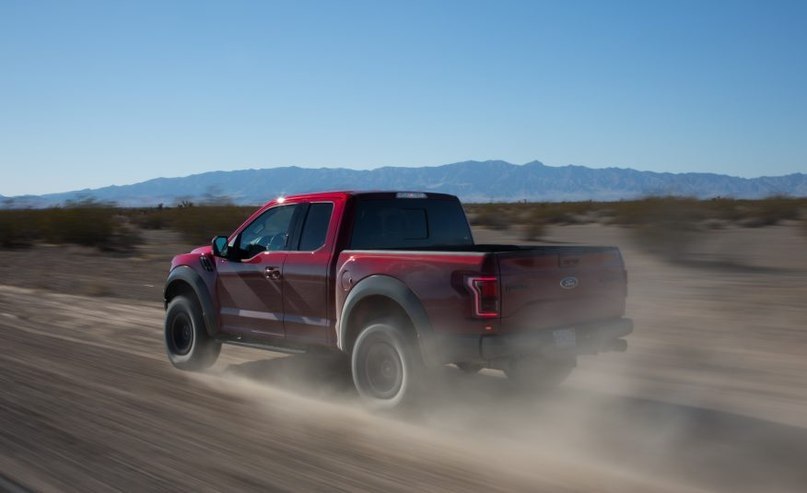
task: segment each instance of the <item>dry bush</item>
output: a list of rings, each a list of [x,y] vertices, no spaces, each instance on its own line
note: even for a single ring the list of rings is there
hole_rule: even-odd
[[[757,227],[775,225],[784,220],[797,220],[800,216],[800,210],[805,207],[806,200],[780,196],[775,196],[757,201],[749,202],[750,207],[748,208],[747,218],[743,219],[743,225],[750,227]]]
[[[42,213],[42,226],[43,240],[49,243],[58,244],[74,244],[86,246],[100,246],[111,238],[115,229],[114,210],[99,205],[87,204],[80,204],[63,208],[45,209]]]
[[[783,220],[807,219],[807,198],[772,197],[761,200],[739,200],[724,198],[704,200],[670,197],[650,197],[638,200],[611,202],[568,202],[464,204],[471,224],[501,231],[517,226],[522,228],[524,240],[535,241],[541,238],[548,224],[577,224],[602,221],[630,227],[637,242],[649,249],[671,259],[685,257],[703,230],[719,228],[725,225],[760,226],[776,224]],[[0,248],[17,248],[29,246],[38,241],[60,244],[74,244],[97,247],[103,250],[128,251],[140,242],[138,230],[143,229],[171,229],[179,232],[187,242],[206,244],[215,234],[229,234],[255,210],[255,206],[234,206],[223,200],[196,204],[186,201],[175,207],[119,209],[110,204],[85,199],[59,208],[39,209],[0,209]]]
[[[542,209],[535,207],[530,207],[526,216],[523,231],[522,239],[526,241],[537,241],[541,239],[545,233],[547,224],[552,221],[550,220]]]
[[[245,207],[229,205],[219,206],[200,206],[165,209],[168,216],[167,223],[171,229],[178,231],[187,242],[198,244],[208,244],[215,235],[229,234],[235,230],[251,213],[255,211],[256,207]]]
[[[41,209],[13,209],[0,211],[0,245],[7,248],[18,247],[28,247],[39,241],[55,244],[73,244],[98,248],[107,251],[129,251],[142,241],[137,232],[119,212],[119,210],[110,204],[96,202],[90,198],[75,202],[70,202],[64,207]]]
[[[179,232],[185,241],[195,244],[203,244],[209,242],[213,236],[220,234],[229,234],[245,220],[258,207],[252,206],[237,206],[229,204],[210,205],[204,202],[198,206],[186,201],[174,207],[167,207],[159,206],[155,208],[129,210],[127,213],[131,221],[139,227],[145,229],[169,229]]]
[[[615,210],[614,223],[631,226],[631,237],[637,245],[646,250],[674,262],[689,260],[694,246],[702,234],[701,224],[708,215],[701,202],[695,199],[671,197],[653,197],[637,201],[621,203]]]
[[[37,242],[56,244],[72,244],[95,247],[105,251],[129,251],[142,242],[139,229],[172,229],[178,231],[186,241],[194,243],[207,243],[215,234],[229,234],[254,211],[256,207],[242,207],[227,205],[137,209],[120,209],[108,204],[87,200],[69,203],[65,206],[45,209],[14,209],[0,210],[0,246],[6,248],[28,247]]]
[[[21,248],[29,246],[31,243],[41,236],[37,211],[31,210],[0,210],[0,247],[7,248]]]
[[[597,222],[605,212],[607,203],[588,201],[580,202],[533,202],[478,204],[466,204],[465,209],[468,214],[472,225],[488,227],[492,229],[506,229],[513,225],[529,225],[537,222],[543,224],[581,224],[591,222]]]
[[[511,218],[508,217],[508,209],[499,205],[501,204],[489,204],[487,205],[477,205],[469,210],[469,220],[472,225],[479,226],[501,231],[509,229],[511,225]]]
[[[702,206],[699,200],[691,198],[669,197],[649,197],[640,200],[620,202],[613,204],[613,210],[612,223],[622,225],[670,224],[675,225],[696,223],[708,217],[707,211]]]
[[[530,221],[540,221],[547,224],[581,224],[594,221],[592,212],[602,209],[602,203],[587,201],[582,202],[565,202],[543,203],[533,203],[525,205],[530,208]]]
[[[543,236],[545,232],[545,224],[541,222],[534,222],[527,224],[524,228],[522,239],[526,241],[536,241],[540,240]]]
[[[134,251],[136,246],[143,244],[144,240],[141,234],[141,230],[131,223],[125,216],[119,214],[114,216],[115,224],[113,232],[106,242],[96,246],[103,251],[109,251],[127,253]]]
[[[750,201],[742,201],[734,199],[722,198],[717,197],[700,203],[705,208],[708,220],[723,221],[727,223],[738,224],[747,216],[749,209],[745,204]]]
[[[165,208],[161,207],[146,209],[137,209],[130,212],[130,220],[141,229],[152,230],[161,230],[170,226],[169,221],[169,214]]]

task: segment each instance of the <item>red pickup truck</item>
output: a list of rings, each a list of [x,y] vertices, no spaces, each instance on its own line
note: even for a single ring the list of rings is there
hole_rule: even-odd
[[[362,399],[377,407],[393,407],[413,396],[428,367],[452,364],[469,373],[486,367],[503,370],[517,385],[539,387],[557,384],[575,367],[577,356],[611,350],[623,351],[633,323],[624,317],[627,277],[620,251],[615,247],[476,245],[459,199],[451,195],[415,192],[330,192],[283,197],[265,204],[231,235],[214,237],[211,245],[174,257],[165,288],[165,342],[170,363],[181,369],[200,370],[216,361],[222,343],[246,345],[284,352],[302,352],[320,349],[337,350],[349,355],[354,383]]]

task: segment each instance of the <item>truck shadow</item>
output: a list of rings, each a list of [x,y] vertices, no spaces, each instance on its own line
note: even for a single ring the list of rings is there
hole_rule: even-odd
[[[345,356],[339,353],[308,353],[251,361],[239,364],[230,364],[223,371],[224,375],[230,375],[242,377],[306,396],[326,399],[340,397],[348,400],[357,398],[350,371],[349,362]]]
[[[427,375],[429,383],[416,405],[392,417],[403,422],[460,436],[472,446],[498,451],[526,450],[581,458],[650,477],[656,476],[715,490],[746,491],[804,491],[807,487],[807,469],[803,466],[807,451],[807,429],[722,411],[626,396],[614,395],[567,386],[539,395],[528,395],[515,391],[498,372],[486,371],[477,375],[467,375],[452,367],[443,367]],[[311,397],[353,403],[358,399],[352,384],[348,361],[340,355],[299,355],[230,365],[224,374],[236,375]]]

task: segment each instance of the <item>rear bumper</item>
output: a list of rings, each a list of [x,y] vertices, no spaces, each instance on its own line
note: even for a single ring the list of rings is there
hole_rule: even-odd
[[[442,364],[454,362],[488,362],[520,356],[537,355],[541,356],[595,354],[608,351],[624,351],[628,343],[621,338],[633,332],[633,321],[627,317],[613,320],[582,324],[571,327],[561,327],[503,335],[459,336],[444,336],[437,339],[437,343],[425,351],[426,360],[433,364]]]
[[[592,354],[615,349],[613,341],[630,334],[633,330],[633,323],[631,319],[622,318],[615,320],[582,325],[573,327],[574,331],[574,344],[559,346],[556,340],[556,332],[567,328],[548,329],[529,333],[524,332],[510,335],[493,335],[481,337],[480,346],[480,357],[485,360],[535,354],[544,355],[563,353],[582,354]]]

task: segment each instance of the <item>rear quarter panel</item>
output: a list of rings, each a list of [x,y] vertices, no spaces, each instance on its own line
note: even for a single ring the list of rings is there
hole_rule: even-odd
[[[466,275],[482,275],[486,257],[483,253],[464,253],[373,251],[346,250],[341,253],[337,261],[336,292],[337,317],[341,319],[341,311],[349,291],[364,279],[373,275],[386,275],[399,280],[409,287],[422,304],[436,333],[471,334],[494,330],[497,322],[472,318],[472,299],[463,282]]]

